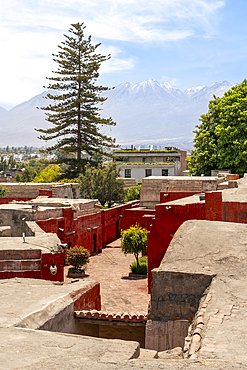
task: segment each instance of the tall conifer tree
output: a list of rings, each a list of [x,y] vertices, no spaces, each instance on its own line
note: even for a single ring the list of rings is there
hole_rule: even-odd
[[[87,40],[84,37],[84,28],[83,23],[75,23],[69,30],[69,35],[64,35],[65,39],[58,47],[59,49],[58,54],[53,54],[54,60],[58,65],[58,69],[52,72],[56,75],[47,79],[52,81],[47,88],[51,91],[47,94],[47,98],[51,99],[55,102],[42,108],[45,112],[46,118],[53,126],[47,129],[35,129],[43,134],[38,138],[46,141],[54,139],[57,139],[56,143],[45,150],[47,151],[56,150],[67,156],[61,161],[68,164],[70,169],[75,176],[83,170],[84,162],[82,155],[83,150],[91,156],[98,154],[105,154],[103,148],[109,147],[113,147],[115,140],[101,133],[100,130],[101,125],[115,125],[111,118],[106,119],[101,117],[99,113],[101,104],[107,99],[100,94],[109,88],[101,86],[96,86],[95,82],[99,76],[99,69],[102,62],[109,59],[110,55],[106,56],[95,53],[100,44],[92,45],[90,35]]]

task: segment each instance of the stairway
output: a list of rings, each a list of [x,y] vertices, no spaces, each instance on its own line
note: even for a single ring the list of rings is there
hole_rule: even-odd
[[[16,277],[27,278],[34,278],[41,279],[41,250],[37,250],[31,249],[33,250],[0,250],[0,279],[7,279]]]

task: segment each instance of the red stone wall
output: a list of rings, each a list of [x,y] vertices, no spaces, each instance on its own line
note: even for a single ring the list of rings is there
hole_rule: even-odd
[[[126,227],[125,228],[126,209],[127,209],[139,206],[140,201],[133,201],[126,204],[119,205],[119,206],[104,210],[101,210],[101,214],[102,236],[102,246],[104,246],[111,242],[117,238],[121,237],[120,236],[121,229],[125,229]]]
[[[71,296],[74,301],[74,309],[75,311],[88,310],[101,310],[101,305],[100,288],[100,284],[96,282],[96,283],[88,285],[87,287],[83,289],[83,288],[78,290],[71,293]]]
[[[123,225],[122,229],[127,229],[137,223],[141,226],[147,228],[148,230],[150,225],[152,222],[152,220],[155,215],[155,210],[152,210],[148,209],[148,210],[139,208],[141,209],[126,209],[124,214]]]
[[[152,220],[152,224],[150,228],[150,232],[148,235],[148,278],[149,290],[151,287],[152,278],[151,269],[159,267],[160,264],[173,237],[173,236],[181,224],[187,220],[196,219],[201,220],[205,219],[205,202],[199,202],[197,203],[181,205],[173,205],[168,208],[165,204],[157,205],[156,210],[155,219]]]
[[[33,198],[34,197],[29,198],[25,198],[19,197],[21,198],[17,198],[3,197],[5,198],[0,198],[0,204],[7,204],[13,201],[19,201],[23,202],[32,200]]]
[[[161,191],[160,194],[160,204],[165,203],[176,200],[188,197],[196,194],[200,194],[202,192],[196,191],[192,192],[178,191],[180,192],[174,191]]]
[[[42,253],[41,256],[41,279],[53,281],[58,281],[63,282],[64,280],[64,253]],[[54,264],[57,268],[57,272],[55,275],[51,275],[50,266]]]

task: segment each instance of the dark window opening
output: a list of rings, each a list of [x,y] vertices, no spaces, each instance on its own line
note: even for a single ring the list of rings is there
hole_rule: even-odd
[[[131,178],[131,169],[125,169],[125,178]]]
[[[93,253],[97,252],[96,251],[96,234],[93,234]]]
[[[168,176],[168,169],[162,169],[162,176]]]

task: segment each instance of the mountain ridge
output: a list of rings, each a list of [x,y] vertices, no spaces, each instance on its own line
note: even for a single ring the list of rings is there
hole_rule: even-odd
[[[215,83],[209,86],[204,85],[196,87],[192,87],[184,91],[182,91],[166,82],[160,83],[153,79],[149,79],[139,83],[125,82],[108,91],[104,92],[103,95],[108,98],[101,107],[101,112],[103,117],[111,117],[118,124],[114,127],[102,128],[102,132],[111,136],[116,137],[118,143],[127,145],[143,143],[147,142],[174,145],[178,145],[186,147],[192,147],[193,135],[192,131],[199,122],[200,115],[207,112],[208,102],[212,99],[214,95],[221,97],[225,91],[229,89],[234,85],[226,81]],[[51,101],[45,98],[48,92],[44,91],[25,102],[24,102],[8,110],[0,106],[0,147],[8,146],[43,146],[47,144],[43,141],[37,139],[38,134],[33,128],[47,128],[51,126],[45,119],[45,114],[43,110],[37,109],[37,107],[47,106]]]

